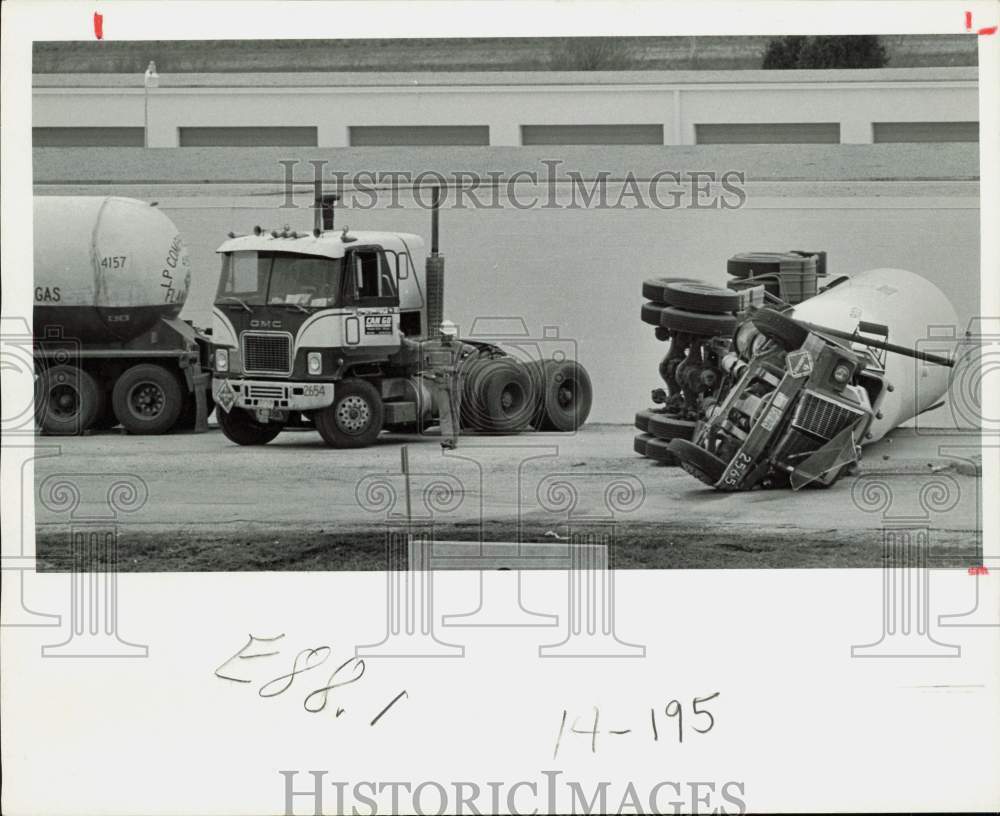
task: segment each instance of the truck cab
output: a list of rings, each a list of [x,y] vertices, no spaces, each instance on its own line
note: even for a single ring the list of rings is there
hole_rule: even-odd
[[[335,398],[345,387],[354,397],[339,412],[347,418],[340,424],[357,438],[334,435],[339,446],[353,446],[352,441],[369,443],[383,406],[371,404],[373,391],[379,403],[387,397],[386,381],[403,372],[404,336],[416,337],[426,330],[426,303],[413,258],[423,251],[423,240],[415,235],[384,232],[326,232],[301,234],[287,229],[268,233],[257,228],[252,235],[233,237],[221,245],[222,272],[213,312],[214,358],[213,393],[221,410],[220,423],[227,435],[266,443],[295,415],[310,417],[334,405]]]

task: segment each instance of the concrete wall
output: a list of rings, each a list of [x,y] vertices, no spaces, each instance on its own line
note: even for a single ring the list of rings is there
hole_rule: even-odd
[[[390,74],[380,73],[162,74],[158,87],[144,90],[141,74],[63,74],[34,76],[33,123],[35,127],[108,127],[143,126],[148,113],[148,146],[178,147],[180,127],[316,126],[319,147],[349,146],[350,127],[387,125],[398,126],[459,125],[488,126],[490,145],[521,146],[521,125],[584,125],[645,124],[662,126],[665,145],[694,144],[697,124],[836,122],[842,144],[865,144],[873,142],[873,122],[972,122],[978,120],[977,68],[916,68],[904,69],[796,71],[565,72]]]
[[[837,146],[625,148],[613,151],[563,150],[557,156],[588,179],[603,168],[609,169],[608,200],[618,200],[625,169],[646,180],[658,169],[717,171],[733,168],[747,173],[746,205],[735,209],[682,207],[675,209],[565,208],[573,189],[563,175],[552,183],[524,181],[516,187],[517,200],[547,203],[551,194],[559,207],[510,207],[504,186],[497,209],[449,208],[442,213],[442,249],[447,259],[446,313],[467,332],[478,317],[521,317],[535,337],[549,325],[578,346],[578,356],[592,374],[596,389],[593,422],[628,422],[635,410],[647,404],[663,347],[639,319],[642,278],[655,275],[686,275],[724,285],[726,258],[738,252],[753,250],[826,249],[832,275],[884,266],[900,266],[930,278],[951,298],[964,324],[979,308],[979,229],[978,152],[973,145]],[[308,164],[297,196],[298,210],[284,209],[278,156],[323,157],[345,173],[360,169],[499,168],[508,179],[515,169],[556,154],[526,148],[404,151],[372,148],[365,151],[149,150],[35,150],[36,194],[118,194],[153,200],[175,221],[189,242],[196,282],[183,316],[205,323],[219,267],[214,251],[228,231],[247,232],[254,226],[310,228]],[[384,188],[337,213],[337,223],[353,227],[410,231],[429,237],[429,217],[406,190],[396,196]]]

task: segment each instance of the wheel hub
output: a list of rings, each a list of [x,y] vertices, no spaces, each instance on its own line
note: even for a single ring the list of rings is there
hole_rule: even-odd
[[[345,433],[356,434],[365,430],[370,422],[371,412],[367,402],[359,396],[349,396],[339,402],[335,412],[335,417],[338,428]]]
[[[520,409],[523,402],[523,395],[520,388],[515,385],[511,385],[503,389],[500,396],[500,407],[504,414],[508,416]]]
[[[162,389],[154,382],[139,382],[129,391],[128,405],[131,413],[138,418],[147,419],[155,418],[162,412],[165,402],[165,396]]]
[[[50,392],[51,404],[56,414],[62,417],[70,417],[75,416],[79,409],[79,399],[76,391],[70,384],[62,383],[52,388]]]
[[[565,380],[560,386],[557,392],[557,401],[561,408],[568,408],[574,403],[575,395],[575,383],[571,380]]]

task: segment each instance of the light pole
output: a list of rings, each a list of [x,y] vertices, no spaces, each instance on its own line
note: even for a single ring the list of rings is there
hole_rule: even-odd
[[[155,62],[151,60],[144,75],[144,147],[149,148],[148,137],[148,123],[149,119],[148,115],[149,105],[149,89],[158,87],[159,76],[156,70]]]

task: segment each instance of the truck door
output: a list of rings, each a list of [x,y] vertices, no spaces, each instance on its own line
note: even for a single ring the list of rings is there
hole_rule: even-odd
[[[347,312],[344,318],[344,339],[347,346],[398,348],[400,344],[398,279],[396,266],[389,263],[382,248],[374,246],[363,246],[351,249],[347,255],[345,281],[345,304]]]

